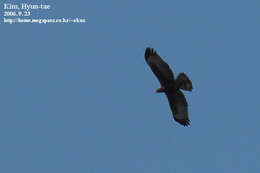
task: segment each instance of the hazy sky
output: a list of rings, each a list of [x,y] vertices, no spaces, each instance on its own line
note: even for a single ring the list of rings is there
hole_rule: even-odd
[[[260,169],[259,111],[260,37],[260,2],[256,0],[207,0],[141,1],[137,0],[127,1],[94,1],[77,0],[73,1],[38,1],[48,3],[53,7],[47,12],[34,11],[34,15],[41,17],[86,17],[88,21],[84,24],[3,24],[1,20],[0,97],[0,172],[7,173],[127,173],[159,173],[188,173],[192,172],[209,173],[229,172],[240,173],[258,173]],[[166,97],[162,94],[155,94],[155,90],[161,86],[144,60],[144,51],[147,46],[153,47],[168,63],[176,75],[180,72],[185,72],[193,82],[194,92],[184,92],[188,101],[191,124],[187,129],[174,121]]]

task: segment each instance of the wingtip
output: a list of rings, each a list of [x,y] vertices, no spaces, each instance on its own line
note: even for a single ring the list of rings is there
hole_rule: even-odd
[[[175,117],[175,121],[176,121],[182,125],[186,127],[190,126],[190,120],[188,119],[176,119]]]
[[[147,47],[145,51],[145,57],[146,61],[148,57],[149,58],[151,56],[157,55],[157,53],[153,48],[149,47]]]

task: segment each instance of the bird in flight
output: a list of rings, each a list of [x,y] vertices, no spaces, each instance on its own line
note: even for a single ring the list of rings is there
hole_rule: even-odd
[[[153,48],[152,48],[147,47],[145,53],[145,59],[147,63],[150,67],[153,72],[158,79],[161,85],[161,88],[157,89],[156,92],[159,93],[165,93],[167,97],[169,104],[173,114],[173,118],[179,123],[184,126],[188,126],[190,125],[190,121],[188,113],[188,105],[184,95],[181,90],[192,91],[193,87],[191,81],[187,76],[185,73],[181,73],[176,77],[178,78],[174,79],[174,75],[168,64],[163,60]]]

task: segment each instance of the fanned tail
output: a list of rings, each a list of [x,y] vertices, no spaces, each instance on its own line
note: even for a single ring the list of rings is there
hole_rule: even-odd
[[[193,87],[193,86],[190,79],[189,79],[185,73],[181,73],[177,76],[176,80],[176,84],[178,88],[188,91],[192,91]]]

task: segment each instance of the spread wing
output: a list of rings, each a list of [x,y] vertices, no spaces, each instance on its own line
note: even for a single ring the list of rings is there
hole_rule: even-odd
[[[184,126],[188,126],[190,123],[190,122],[188,114],[188,105],[186,100],[185,97],[182,92],[179,89],[174,91],[174,90],[166,92],[166,95],[168,99],[169,103],[171,109],[173,114],[173,118],[178,122]]]
[[[162,86],[166,86],[170,84],[170,83],[174,81],[174,77],[173,73],[170,68],[168,64],[160,57],[154,49],[147,47],[145,53],[145,59],[147,63],[150,67],[154,74],[155,74],[159,81]]]

